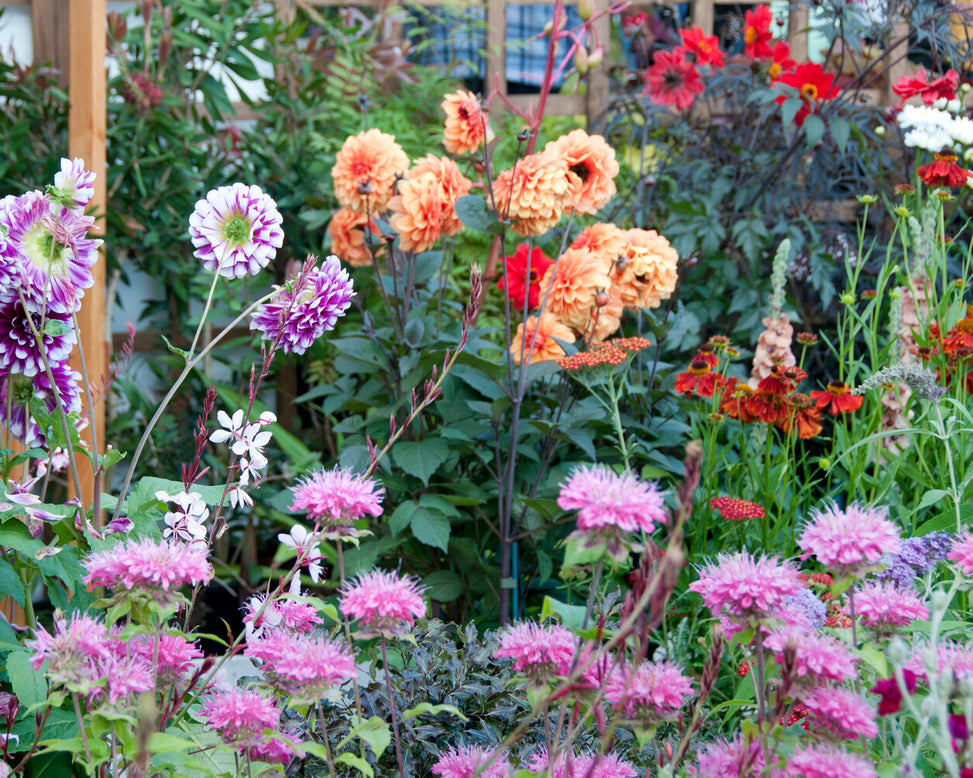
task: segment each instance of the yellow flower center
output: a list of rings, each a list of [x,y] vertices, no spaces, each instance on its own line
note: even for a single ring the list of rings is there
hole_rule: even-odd
[[[814,84],[806,83],[802,85],[800,92],[806,97],[811,100],[816,100],[818,97],[818,89]]]
[[[768,73],[771,79],[775,79],[779,77],[782,71],[782,67],[779,63],[775,62],[770,65]]]
[[[755,43],[757,35],[755,28],[751,27],[747,27],[744,32],[744,40],[747,45],[752,45]]]

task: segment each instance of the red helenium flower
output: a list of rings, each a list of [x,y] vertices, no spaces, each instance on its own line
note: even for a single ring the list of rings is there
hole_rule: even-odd
[[[831,99],[838,94],[838,90],[834,85],[834,75],[825,72],[822,66],[816,63],[803,63],[795,68],[793,72],[782,74],[776,83],[792,87],[798,90],[804,104],[794,117],[794,122],[797,126],[801,126],[809,114],[817,112],[818,103],[823,100]],[[777,98],[775,102],[781,105],[789,96],[782,95]]]
[[[823,410],[827,408],[831,414],[836,416],[841,413],[848,413],[856,411],[862,406],[864,398],[850,393],[850,387],[840,381],[833,381],[828,384],[827,390],[821,391],[811,391],[810,396],[818,408]]]
[[[654,62],[646,72],[647,92],[654,102],[661,105],[673,105],[679,110],[687,110],[692,106],[695,96],[703,93],[704,86],[696,66],[687,60],[683,49],[676,49],[672,51],[660,51],[655,54]]]
[[[696,63],[701,66],[710,66],[721,69],[724,65],[724,52],[719,48],[717,35],[706,36],[703,30],[697,26],[679,30],[685,52],[694,54]]]
[[[769,45],[772,38],[770,27],[773,20],[773,16],[768,5],[759,5],[752,11],[745,11],[744,42],[744,53],[754,59],[765,59],[772,57],[772,50]]]
[[[702,359],[697,359],[692,362],[687,370],[678,374],[673,389],[678,393],[687,395],[693,393],[700,397],[713,397],[721,378],[718,373],[714,373],[709,363]]]
[[[957,156],[952,154],[942,154],[936,153],[934,157],[934,161],[917,169],[917,176],[929,187],[938,187],[942,186],[952,188],[959,187],[965,185],[971,173],[957,165]]]

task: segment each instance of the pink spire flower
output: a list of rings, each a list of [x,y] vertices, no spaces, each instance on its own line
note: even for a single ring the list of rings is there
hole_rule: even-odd
[[[813,555],[824,565],[839,574],[859,578],[879,564],[885,554],[895,554],[900,544],[899,532],[893,523],[887,519],[888,509],[883,507],[867,508],[854,503],[843,510],[833,503],[823,510],[815,511],[810,522],[804,529],[798,541],[798,546],[805,551],[802,558]]]
[[[817,685],[826,681],[842,682],[855,676],[857,659],[843,643],[830,636],[799,628],[789,627],[772,633],[766,640],[764,645],[776,654],[775,663],[781,666],[784,662],[784,650],[790,646],[795,652],[795,673],[798,680],[803,685]]]
[[[282,219],[275,202],[258,187],[237,183],[211,190],[204,199],[198,201],[189,220],[189,231],[196,257],[201,260],[205,269],[228,278],[240,278],[257,273],[269,263],[283,243]]]
[[[225,743],[242,752],[260,745],[264,742],[263,733],[265,729],[277,730],[280,722],[280,711],[272,701],[254,689],[234,689],[215,692],[205,700],[200,711],[210,730],[216,732]]]
[[[349,649],[341,644],[323,637],[308,635],[282,629],[270,629],[247,644],[244,654],[259,662],[268,684],[278,692],[289,695],[296,701],[311,704],[332,693],[335,687],[353,678],[356,672],[355,660]]]
[[[578,646],[577,637],[569,630],[561,625],[547,623],[521,622],[504,627],[499,633],[499,647],[494,656],[514,659],[513,669],[517,672],[526,675],[532,684],[539,685],[556,676],[565,676],[569,674]]]
[[[725,614],[736,619],[764,618],[785,603],[785,598],[795,595],[803,588],[798,571],[790,562],[779,562],[775,557],[764,557],[756,558],[745,551],[734,554],[718,554],[716,562],[704,567],[699,574],[699,579],[689,585],[689,590],[699,594],[715,617]]]
[[[438,760],[431,770],[432,774],[447,778],[507,778],[511,771],[511,766],[507,757],[498,753],[496,749],[490,749],[477,746],[453,747],[444,752],[440,752]]]
[[[609,678],[605,688],[605,697],[627,721],[639,723],[647,727],[655,726],[662,720],[672,719],[693,693],[691,682],[674,663],[666,661],[657,663],[645,661],[635,667],[619,668]]]
[[[841,688],[817,687],[804,697],[803,704],[807,709],[816,728],[819,727],[838,738],[853,740],[859,737],[870,738],[877,736],[878,730],[875,720],[875,711],[868,703],[852,690]]]
[[[8,196],[0,200],[0,222],[7,230],[7,239],[0,248],[0,295],[5,299],[15,295],[14,290],[21,289],[28,298],[45,301],[48,310],[71,313],[77,310],[85,289],[94,284],[91,267],[97,260],[101,240],[86,237],[94,224],[93,217],[81,215],[56,204],[39,192],[31,192],[19,197]]]
[[[208,550],[205,544],[158,541],[142,538],[120,542],[103,551],[90,554],[81,562],[88,573],[83,580],[89,591],[99,586],[104,586],[118,593],[126,592],[152,599],[164,607],[174,606],[181,598],[179,591],[183,585],[209,583],[215,571],[207,560]]]
[[[914,621],[928,618],[930,612],[913,592],[901,589],[893,583],[886,583],[871,582],[854,592],[854,603],[855,615],[860,618],[863,624],[882,634],[889,634],[895,631],[897,627],[904,626]],[[850,615],[850,605],[843,610]]]
[[[415,618],[426,616],[426,605],[419,582],[411,576],[402,576],[396,573],[375,569],[359,576],[356,580],[346,583],[342,590],[339,603],[342,612],[348,617],[359,620],[363,630],[363,635],[382,635],[388,637],[398,637],[413,627]]]
[[[799,746],[788,759],[786,774],[787,778],[877,778],[873,763],[869,760],[858,755],[842,750],[836,746],[824,744],[810,744],[805,746]]]
[[[323,535],[333,539],[356,534],[352,524],[366,516],[379,517],[382,513],[382,504],[384,489],[376,480],[336,467],[332,470],[322,469],[300,479],[296,486],[292,487],[293,503],[289,509],[293,511],[306,510],[308,519],[317,522],[324,529]]]
[[[968,576],[973,576],[973,535],[967,530],[961,533],[956,539],[949,554],[948,553],[947,559],[955,564],[956,568]]]
[[[251,318],[250,329],[260,332],[262,339],[279,346],[286,353],[303,354],[324,333],[333,329],[338,318],[345,314],[355,294],[350,277],[336,256],[328,256],[320,267],[314,267],[314,257],[308,257],[303,270],[283,286],[278,286],[270,301],[258,307]]]

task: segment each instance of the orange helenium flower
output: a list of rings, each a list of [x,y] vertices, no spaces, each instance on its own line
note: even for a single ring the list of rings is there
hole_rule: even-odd
[[[480,102],[471,92],[461,90],[445,96],[441,106],[446,116],[444,128],[444,146],[447,153],[458,155],[469,154],[474,152],[489,139],[489,130],[486,113],[482,109]]]
[[[566,160],[545,152],[526,156],[515,163],[514,167],[499,174],[494,182],[494,195],[498,212],[501,217],[512,219],[513,229],[520,236],[543,234],[555,225],[561,217],[570,187]]]
[[[565,202],[565,211],[570,212],[572,208],[579,213],[594,214],[607,203],[616,192],[614,180],[620,169],[614,151],[600,135],[590,135],[582,129],[577,129],[545,145],[545,152],[550,152],[562,158],[568,166],[568,176],[571,188]]]
[[[370,251],[365,244],[365,230],[370,230],[375,237],[371,240],[377,257],[384,251],[384,243],[374,219],[365,214],[358,214],[347,208],[341,208],[334,215],[329,225],[328,231],[331,238],[330,252],[354,267],[369,266],[372,262]]]
[[[667,239],[653,230],[636,229],[627,230],[628,240],[621,253],[620,265],[625,265],[616,282],[622,287],[622,298],[626,307],[631,309],[660,307],[662,301],[670,297],[676,287],[678,254],[670,245]]]
[[[695,394],[700,397],[712,397],[720,382],[721,377],[718,373],[714,373],[709,363],[701,359],[697,359],[692,362],[687,370],[678,374],[673,388],[677,393],[686,395]]]
[[[864,398],[850,393],[850,387],[839,381],[831,381],[825,391],[811,391],[810,396],[818,408],[823,410],[827,408],[831,414],[836,416],[841,413],[848,413],[856,411],[862,406]]]
[[[408,158],[393,136],[374,129],[347,138],[336,156],[332,172],[335,196],[339,203],[357,213],[374,213],[383,209],[393,195],[393,188],[397,175],[404,174],[409,167]]]
[[[526,323],[522,322],[518,325],[516,334],[511,343],[510,350],[515,364],[521,364],[522,354],[526,356],[529,364],[537,362],[554,360],[565,356],[565,350],[556,340],[572,343],[576,340],[574,333],[551,313],[544,313],[539,318],[534,316],[528,317]]]
[[[805,393],[794,393],[784,398],[787,407],[775,424],[788,433],[796,430],[798,437],[805,439],[813,438],[821,432],[823,427],[820,421],[821,411]]]
[[[957,156],[953,154],[944,154],[936,153],[932,162],[917,169],[917,176],[929,187],[936,187],[940,186],[954,188],[965,185],[971,173],[957,165]]]
[[[555,264],[548,268],[540,283],[540,298],[545,311],[553,314],[578,333],[583,333],[587,328],[593,313],[596,292],[600,289],[608,289],[610,282],[603,264],[596,255],[582,249],[567,249]]]

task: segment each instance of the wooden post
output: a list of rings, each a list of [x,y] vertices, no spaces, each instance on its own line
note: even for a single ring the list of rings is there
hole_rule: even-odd
[[[96,231],[104,233],[104,215],[106,208],[106,146],[107,90],[105,55],[106,49],[106,0],[57,0],[67,6],[70,31],[69,52],[69,132],[68,157],[82,157],[86,168],[96,174],[94,197],[90,204],[98,216]],[[93,267],[94,285],[85,292],[78,318],[86,370],[91,383],[98,386],[105,376],[108,363],[108,340],[106,336],[105,295],[105,264],[102,259]],[[98,401],[92,410],[99,446],[103,451],[105,431],[104,401]],[[93,497],[93,475],[90,468],[82,467],[81,478],[82,493],[80,497],[85,505],[90,505]]]
[[[507,90],[506,69],[506,0],[485,0],[485,47],[486,55],[484,85],[483,89],[484,95],[489,94],[492,90],[496,79],[499,93],[506,94]]]
[[[31,25],[34,62],[39,64],[50,63],[57,72],[57,84],[63,89],[67,87],[68,56],[69,42],[67,17],[58,6],[63,4],[62,0],[31,0]]]
[[[586,77],[587,101],[587,132],[596,132],[598,123],[604,120],[609,101],[609,83],[608,68],[611,50],[611,17],[607,14],[603,14],[593,23],[603,50],[603,59],[601,63],[590,68]],[[606,7],[606,0],[595,0],[594,5],[596,11],[601,13]]]

